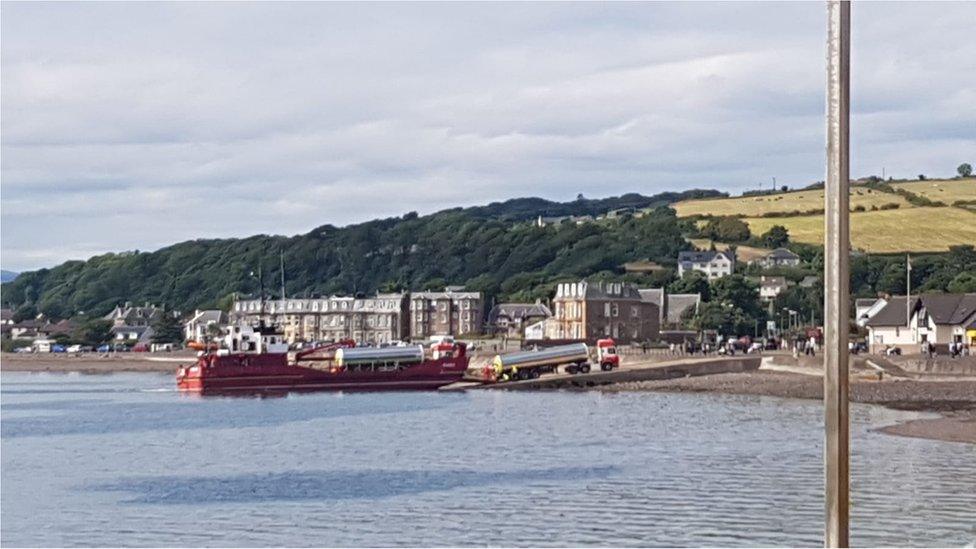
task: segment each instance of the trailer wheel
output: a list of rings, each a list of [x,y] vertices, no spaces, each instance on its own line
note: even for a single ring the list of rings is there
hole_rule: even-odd
[[[574,365],[570,365],[565,367],[565,372],[571,375],[575,375],[578,371],[577,367]]]
[[[536,369],[529,371],[529,378],[532,379],[538,379],[541,375],[541,373]]]
[[[580,372],[586,374],[590,372],[590,365],[587,363],[585,363],[579,366],[579,368]]]

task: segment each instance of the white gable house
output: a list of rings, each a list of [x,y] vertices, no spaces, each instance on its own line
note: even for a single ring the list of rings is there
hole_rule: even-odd
[[[694,251],[692,252],[680,252],[678,259],[678,275],[683,277],[686,272],[695,271],[701,272],[710,280],[721,278],[732,274],[734,267],[734,257],[729,252],[723,251]]]

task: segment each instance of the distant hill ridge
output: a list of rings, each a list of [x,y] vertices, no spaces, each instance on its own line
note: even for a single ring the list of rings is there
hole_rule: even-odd
[[[626,261],[649,260],[671,264],[678,251],[691,248],[683,237],[692,226],[677,219],[672,210],[659,207],[684,200],[729,196],[716,190],[691,190],[646,196],[634,193],[616,197],[558,202],[537,198],[520,198],[474,207],[450,209],[423,216],[414,213],[341,227],[325,225],[294,237],[257,235],[245,238],[184,241],[153,252],[107,253],[84,261],[68,261],[54,268],[22,273],[13,281],[2,284],[4,306],[17,307],[29,302],[51,317],[69,317],[80,311],[99,315],[123,301],[150,301],[183,310],[226,303],[235,292],[258,293],[259,281],[253,274],[262,265],[266,291],[279,288],[279,253],[284,255],[287,295],[343,293],[347,294],[465,284],[490,296],[527,297],[519,292],[559,277],[582,277],[616,269]],[[622,208],[650,213],[611,222],[538,227],[526,222],[539,217],[596,216]]]

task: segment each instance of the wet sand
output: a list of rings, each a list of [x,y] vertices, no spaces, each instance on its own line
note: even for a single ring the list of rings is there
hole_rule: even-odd
[[[195,361],[195,355],[190,353],[133,353],[115,353],[55,354],[51,353],[41,354],[26,354],[4,353],[0,356],[0,370],[5,371],[36,372],[77,372],[91,374],[106,374],[114,372],[170,372],[175,373],[180,365],[189,364]]]
[[[896,380],[874,381],[852,379],[850,385],[850,402],[882,405],[893,409],[941,413],[941,418],[920,419],[882,428],[878,431],[896,435],[976,444],[976,380],[935,381],[919,380]],[[613,392],[640,391],[689,392],[754,395],[821,400],[823,393],[823,379],[817,376],[767,371],[750,372],[693,377],[665,380],[622,383],[600,387],[599,390]]]

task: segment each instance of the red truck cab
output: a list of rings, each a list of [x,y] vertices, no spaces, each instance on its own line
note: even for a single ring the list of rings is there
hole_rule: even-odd
[[[597,361],[603,371],[609,371],[620,366],[620,358],[616,350],[616,346],[613,339],[608,338],[598,340],[596,345],[597,349]]]

